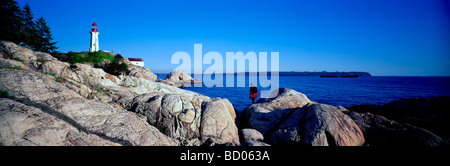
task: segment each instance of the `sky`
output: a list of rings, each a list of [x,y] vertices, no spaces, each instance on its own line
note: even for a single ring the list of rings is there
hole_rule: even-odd
[[[268,52],[270,59],[270,52],[279,52],[279,71],[365,71],[377,76],[450,76],[450,0],[291,0],[262,0],[256,1],[230,0],[180,1],[166,0],[162,1],[138,0],[18,0],[21,7],[28,1],[35,18],[43,16],[49,25],[60,52],[76,51],[74,52],[89,51],[91,26],[94,21],[98,24],[100,50],[112,51],[126,57],[143,58],[148,69],[155,73],[167,73],[181,65],[171,63],[172,54],[179,51],[187,52],[194,62],[194,44],[202,44],[202,55],[210,51],[218,52],[225,58],[226,52]],[[209,64],[203,64],[203,70],[208,69]]]

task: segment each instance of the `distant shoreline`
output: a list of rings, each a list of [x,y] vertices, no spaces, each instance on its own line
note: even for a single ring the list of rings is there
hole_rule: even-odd
[[[337,72],[339,71],[334,72],[330,72],[324,71],[320,72],[302,71],[304,72],[290,71],[280,71],[279,73],[278,71],[278,76],[370,76],[368,77],[372,76],[370,73],[366,72],[358,72],[354,71],[348,72]],[[238,75],[242,75],[249,76],[250,74],[254,75],[258,75],[259,72],[242,72],[238,73],[233,73],[236,77]],[[272,75],[272,73],[271,72],[267,72],[267,75]],[[222,73],[222,75],[231,74],[231,73]],[[166,74],[164,73],[154,73],[157,74]],[[193,73],[193,75],[198,75],[194,73]],[[197,74],[201,74],[203,73],[199,73]]]
[[[401,75],[371,75],[371,74],[367,72],[363,72],[361,73],[366,73],[370,74],[371,77],[450,77],[450,76],[436,76],[430,75],[432,76],[427,76],[417,75],[419,76],[409,75],[405,76]],[[278,76],[319,76],[321,75],[317,75],[311,74],[312,75],[304,74],[298,74],[299,73],[323,73],[321,72],[293,72],[297,74],[287,74],[285,73],[292,73],[290,72],[279,72]],[[160,72],[158,73],[153,73],[159,75],[164,75],[163,80],[168,73],[169,72]],[[196,75],[201,75],[199,74],[191,74],[191,76]],[[226,73],[222,73],[223,76],[226,76]],[[249,76],[248,72],[246,72],[246,76]],[[237,73],[234,73],[234,76],[237,76]],[[351,73],[349,72],[342,72],[345,73]],[[333,72],[327,72],[330,73],[335,73]],[[268,74],[270,77],[270,72]],[[364,75],[362,76],[366,76],[368,75]]]

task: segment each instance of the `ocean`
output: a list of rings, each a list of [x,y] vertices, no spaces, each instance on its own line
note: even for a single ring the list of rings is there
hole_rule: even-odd
[[[450,77],[396,77],[392,76],[386,77],[379,76],[352,78],[325,78],[317,76],[279,76],[279,88],[289,88],[305,94],[311,101],[332,105],[340,105],[348,108],[355,105],[370,104],[385,104],[395,100],[406,98],[415,98],[439,96],[450,96]],[[209,88],[203,85],[203,87],[189,87],[184,89],[192,91],[214,98],[214,97],[227,98],[239,112],[252,103],[249,97],[248,75],[246,78],[246,87],[213,87]],[[157,74],[158,78],[164,79],[167,74]],[[267,90],[270,88],[263,88],[258,84],[258,90]],[[236,86],[237,78],[243,76],[235,76],[234,81]],[[226,80],[224,76],[224,86]]]

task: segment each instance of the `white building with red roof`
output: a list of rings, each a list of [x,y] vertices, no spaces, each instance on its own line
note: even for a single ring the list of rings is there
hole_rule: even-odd
[[[144,60],[141,58],[128,58],[129,61],[133,64],[139,66],[144,67]]]

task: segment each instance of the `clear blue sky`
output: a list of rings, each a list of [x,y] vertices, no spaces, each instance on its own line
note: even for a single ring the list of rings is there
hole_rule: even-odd
[[[203,43],[203,54],[209,51],[218,51],[224,58],[227,51],[241,51],[245,53],[249,51],[262,52],[279,51],[280,71],[366,71],[379,76],[391,75],[402,76],[450,76],[450,0],[337,0],[255,1],[231,0],[179,1],[165,0],[161,1],[113,0],[18,0],[21,7],[28,1],[35,17],[44,16],[52,32],[60,52],[77,51],[88,51],[89,47],[91,24],[95,21],[98,25],[100,45],[100,50],[119,51],[125,57],[141,57],[145,59],[145,66],[156,73],[169,71],[179,66],[170,64],[172,54],[178,51],[187,51],[193,59],[193,43]]]

